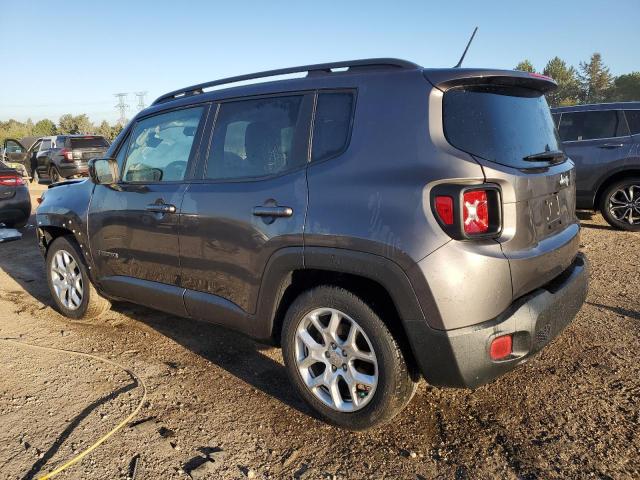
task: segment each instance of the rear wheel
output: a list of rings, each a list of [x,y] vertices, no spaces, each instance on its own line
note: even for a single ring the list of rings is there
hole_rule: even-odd
[[[283,355],[290,379],[305,401],[331,423],[350,430],[363,430],[389,421],[406,406],[415,392],[416,384],[411,377],[403,354],[397,342],[384,323],[374,311],[358,297],[341,287],[320,286],[301,294],[290,307],[284,320],[282,340]]]
[[[633,177],[616,182],[608,187],[602,196],[600,210],[603,216],[608,223],[615,228],[631,231],[640,231],[640,177]]]
[[[93,286],[88,275],[87,267],[85,263],[78,244],[70,237],[59,237],[53,241],[47,252],[46,263],[46,269],[48,285],[57,308],[63,315],[69,318],[80,320],[95,318],[107,310],[110,306],[110,302],[99,295]]]
[[[62,180],[60,174],[55,166],[51,166],[49,171],[49,175],[51,183],[56,183]]]

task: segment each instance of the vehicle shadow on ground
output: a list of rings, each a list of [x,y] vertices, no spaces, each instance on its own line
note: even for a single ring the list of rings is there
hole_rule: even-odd
[[[117,303],[113,305],[112,310],[145,324],[208,361],[218,366],[255,389],[259,390],[306,415],[317,418],[314,412],[293,392],[284,366],[263,352],[273,347],[258,343],[245,336],[228,329],[205,322],[177,317],[140,306],[126,303]]]
[[[617,314],[626,316],[636,320],[640,320],[640,311],[632,310],[620,307],[615,307],[593,302],[585,302],[590,305],[608,310]]]
[[[52,306],[53,302],[48,291],[44,267],[44,261],[37,246],[36,230],[34,226],[35,216],[32,216],[27,226],[19,230],[22,235],[22,239],[4,243],[0,243],[0,269],[9,275],[26,292],[44,305]]]

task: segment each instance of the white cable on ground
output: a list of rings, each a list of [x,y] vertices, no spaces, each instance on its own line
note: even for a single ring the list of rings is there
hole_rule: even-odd
[[[22,342],[12,338],[1,338],[0,341],[18,346],[65,354],[93,359],[103,362],[118,368],[124,371],[141,386],[143,393],[141,398],[135,409],[124,419],[110,431],[99,439],[89,447],[59,467],[48,473],[38,478],[38,480],[45,480],[49,479],[78,462],[94,450],[121,429],[128,423],[138,414],[146,399],[147,389],[143,380],[131,370],[126,368],[119,364],[108,359],[87,353],[64,349],[37,345]]]

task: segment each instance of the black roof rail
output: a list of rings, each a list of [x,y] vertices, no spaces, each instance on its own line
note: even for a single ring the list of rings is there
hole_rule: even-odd
[[[204,88],[233,83],[254,79],[297,73],[306,72],[329,72],[333,69],[338,68],[367,67],[379,66],[406,69],[412,69],[421,68],[419,65],[405,60],[390,58],[374,58],[370,59],[366,59],[318,64],[278,69],[265,71],[220,79],[191,86],[170,92],[157,98],[152,105],[156,105],[162,103],[178,98],[203,93]]]

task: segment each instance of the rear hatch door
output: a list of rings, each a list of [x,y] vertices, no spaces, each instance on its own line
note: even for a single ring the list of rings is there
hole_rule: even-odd
[[[79,164],[85,164],[92,158],[100,157],[104,155],[109,147],[109,143],[103,136],[83,136],[81,137],[72,137],[67,140],[68,144],[67,148],[71,149],[74,161]]]
[[[439,88],[445,90],[443,104],[444,131],[449,143],[473,156],[483,168],[486,181],[501,185],[503,205],[503,230],[498,240],[511,267],[513,296],[517,298],[547,283],[571,265],[579,247],[579,226],[575,213],[575,172],[573,162],[564,156],[553,120],[544,96],[545,92],[555,88],[555,82],[546,77],[519,72],[485,71],[458,69],[448,75],[425,75]]]

